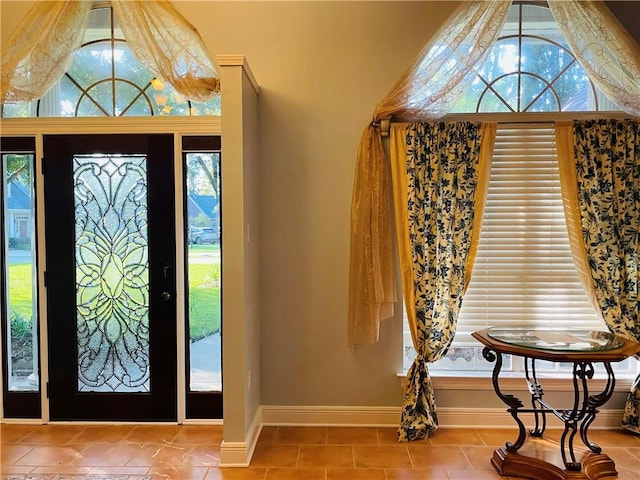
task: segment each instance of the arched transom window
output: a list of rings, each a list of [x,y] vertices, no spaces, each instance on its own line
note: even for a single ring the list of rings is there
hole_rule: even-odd
[[[220,115],[220,96],[206,103],[193,102],[178,93],[168,84],[157,78],[138,62],[128,47],[111,6],[107,4],[95,7],[91,11],[81,47],[74,53],[73,62],[64,76],[42,99],[27,103],[5,104],[2,111],[2,117],[73,117],[174,115],[178,116],[201,115]]]
[[[466,95],[457,104],[453,112],[538,112],[620,110],[598,92],[571,51],[546,2],[519,2],[512,5],[500,36],[482,65],[478,65],[476,78]]]

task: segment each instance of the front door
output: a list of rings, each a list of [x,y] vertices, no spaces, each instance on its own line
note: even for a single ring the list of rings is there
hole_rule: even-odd
[[[174,151],[173,135],[116,134],[112,135],[48,135],[43,138],[46,248],[46,274],[49,375],[48,393],[51,420],[158,421],[175,421],[177,417],[177,398],[175,269],[176,257],[175,232]]]

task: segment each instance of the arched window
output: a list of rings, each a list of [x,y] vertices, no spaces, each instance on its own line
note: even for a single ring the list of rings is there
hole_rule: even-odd
[[[2,117],[73,117],[174,115],[178,116],[201,115],[220,115],[220,100],[219,96],[206,103],[192,102],[180,95],[169,85],[158,79],[136,60],[128,47],[111,6],[107,4],[95,7],[91,11],[81,47],[75,53],[70,68],[54,87],[42,98],[36,101],[2,105]]]
[[[483,64],[478,66],[476,79],[466,94],[456,105],[453,112],[553,112],[615,110],[620,109],[599,93],[571,51],[546,2],[518,2],[511,7],[501,34]]]

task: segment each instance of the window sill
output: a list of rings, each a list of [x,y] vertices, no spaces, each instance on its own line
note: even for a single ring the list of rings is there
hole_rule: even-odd
[[[431,372],[432,383],[435,390],[494,390],[491,376],[491,372]],[[572,390],[570,376],[562,374],[538,374],[538,379],[545,391],[552,391],[563,392]],[[524,377],[524,372],[505,372],[500,374],[500,387],[505,390],[528,390]],[[635,377],[625,375],[616,379],[614,392],[629,392]],[[605,389],[606,378],[597,375],[588,383],[590,391],[595,392]],[[403,388],[406,381],[406,372],[396,374],[401,380]]]

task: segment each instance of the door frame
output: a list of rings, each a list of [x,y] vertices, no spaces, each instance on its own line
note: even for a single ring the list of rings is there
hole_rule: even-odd
[[[44,224],[44,196],[42,168],[43,144],[43,136],[53,134],[156,133],[168,133],[174,136],[175,207],[176,253],[178,259],[175,270],[176,277],[177,365],[177,419],[178,423],[189,423],[186,414],[186,393],[185,320],[184,309],[186,304],[184,264],[181,260],[184,250],[186,233],[182,220],[184,205],[183,171],[181,151],[181,139],[183,135],[221,135],[221,117],[97,117],[95,118],[45,118],[1,119],[3,136],[34,137],[36,142],[36,225],[40,233],[37,245],[37,260],[39,265],[46,265],[46,254]],[[46,289],[44,279],[44,269],[39,268],[37,282],[39,295],[40,355],[40,383],[45,387],[48,381],[48,337],[46,303]],[[49,403],[46,388],[41,388],[42,423],[50,423]],[[0,412],[2,412],[3,400],[0,394]],[[222,419],[207,422],[222,423]],[[0,368],[0,383],[2,379],[2,373]]]
[[[45,135],[44,140],[45,201],[48,207],[45,213],[45,230],[52,246],[59,254],[49,257],[45,269],[48,281],[47,294],[47,308],[51,323],[48,349],[50,353],[48,390],[50,414],[53,420],[74,421],[80,420],[103,421],[177,421],[177,376],[175,280],[176,255],[174,230],[176,221],[165,212],[175,211],[175,195],[167,195],[175,185],[173,166],[173,134],[73,134],[69,135]],[[143,154],[145,167],[147,219],[146,230],[148,245],[148,345],[149,365],[148,391],[78,391],[78,367],[76,311],[78,307],[75,285],[78,280],[76,270],[77,253],[75,238],[76,223],[73,213],[75,209],[74,155],[92,155],[97,152],[120,154],[139,158]],[[166,300],[160,296],[168,293]],[[100,202],[100,208],[108,206]],[[118,195],[120,201],[126,196]]]

